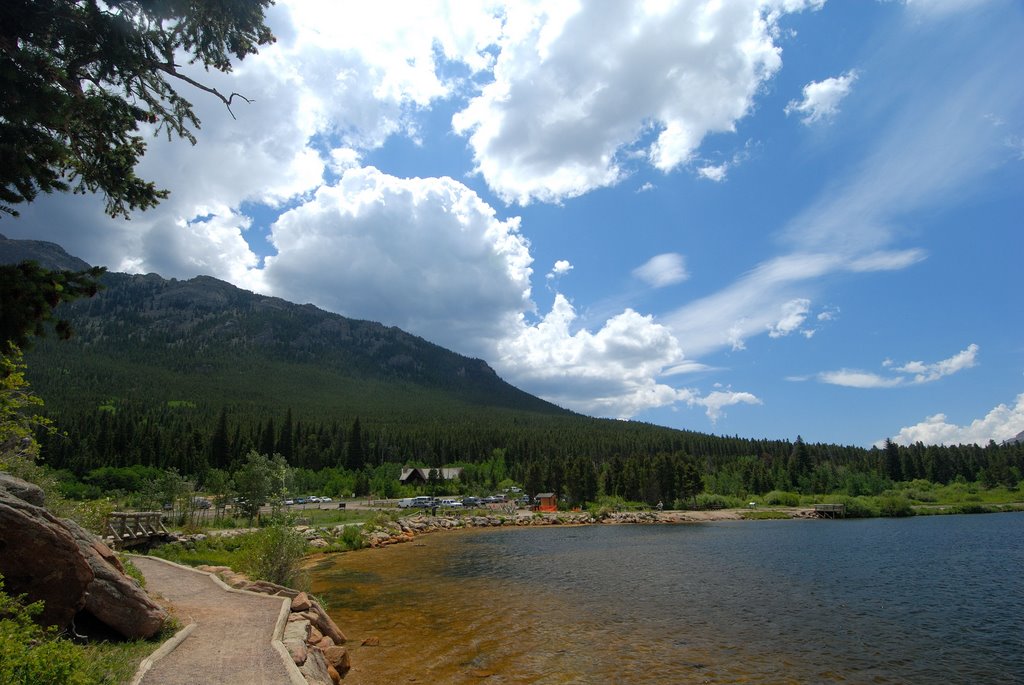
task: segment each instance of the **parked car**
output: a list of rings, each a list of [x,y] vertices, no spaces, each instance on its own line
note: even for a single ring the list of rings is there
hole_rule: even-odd
[[[440,502],[439,506],[443,507],[454,508],[463,508],[463,502],[455,498],[442,498]]]
[[[434,502],[433,498],[426,496],[420,496],[416,497],[399,499],[398,506],[400,508],[426,508],[433,506]]]
[[[320,502],[323,502],[328,503],[333,501],[332,497],[326,496],[322,496],[324,497],[320,497]]]
[[[204,498],[197,498],[192,499],[193,506],[200,509],[207,509],[212,506],[210,501]]]
[[[480,498],[473,496],[467,496],[462,499],[462,503],[464,507],[476,507],[480,506],[481,502]]]
[[[286,506],[295,504],[295,501],[292,499],[285,499],[283,503]]]

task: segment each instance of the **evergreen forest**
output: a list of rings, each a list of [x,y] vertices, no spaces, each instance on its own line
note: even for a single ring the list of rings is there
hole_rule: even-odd
[[[961,482],[1016,488],[1024,475],[1024,445],[900,446],[891,443],[871,448],[805,442],[801,439],[762,439],[710,435],[637,422],[590,418],[564,410],[504,383],[485,362],[459,355],[399,330],[255,294],[206,276],[181,282],[156,275],[105,274],[100,294],[61,305],[59,314],[74,332],[70,339],[38,338],[26,353],[27,377],[57,430],[38,432],[42,460],[85,494],[110,489],[111,468],[171,469],[203,486],[209,475],[239,470],[249,452],[281,456],[298,476],[296,490],[391,497],[404,493],[397,480],[402,466],[463,466],[462,483],[444,486],[479,493],[510,480],[532,493],[551,490],[575,505],[605,496],[638,502],[694,503],[701,492],[738,499],[774,491],[877,496],[895,483],[922,480],[938,484]]]

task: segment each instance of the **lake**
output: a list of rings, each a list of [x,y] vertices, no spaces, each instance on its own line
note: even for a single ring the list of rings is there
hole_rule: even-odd
[[[830,521],[785,520],[664,525],[480,529],[427,535],[403,545],[325,557],[312,569],[313,591],[327,599],[332,616],[350,639],[354,667],[345,682],[360,685],[421,683],[1024,683],[1024,513]],[[359,646],[368,637],[379,638],[379,646]]]

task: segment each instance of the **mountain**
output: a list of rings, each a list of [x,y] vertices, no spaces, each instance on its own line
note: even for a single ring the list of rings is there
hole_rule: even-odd
[[[1015,436],[1006,440],[1001,444],[1006,445],[1024,444],[1024,431],[1022,431]]]
[[[0,264],[13,264],[30,260],[35,261],[45,268],[52,270],[59,270],[82,271],[90,268],[89,264],[79,258],[71,256],[60,246],[55,243],[45,241],[8,239],[0,233]]]
[[[511,477],[539,491],[568,492],[575,502],[592,501],[598,491],[652,504],[692,496],[681,489],[697,463],[709,490],[738,497],[771,489],[879,494],[888,484],[886,453],[857,447],[709,435],[637,422],[590,418],[565,410],[505,383],[484,361],[462,356],[400,330],[253,293],[207,276],[182,281],[154,275],[105,274],[101,294],[59,306],[57,315],[69,321],[75,333],[70,340],[36,339],[25,355],[31,387],[43,400],[58,430],[39,434],[43,462],[83,477],[103,467],[141,465],[201,476],[209,468],[237,468],[250,449],[281,454],[303,473],[326,473],[325,467],[343,467],[351,480],[335,482],[332,491],[385,492],[395,489],[401,464],[466,464],[465,477],[479,488]],[[897,447],[901,477],[945,483],[958,477],[1015,486],[1024,467],[1024,445],[1019,434],[1012,445],[981,447]],[[51,243],[0,239],[0,264],[30,258],[49,268],[84,270],[90,266]]]
[[[67,403],[102,402],[112,395],[120,399],[180,401],[278,407],[282,405],[359,412],[359,405],[382,403],[405,408],[410,398],[429,399],[433,410],[460,404],[559,415],[571,413],[503,382],[485,361],[464,357],[397,328],[329,313],[309,304],[301,305],[247,291],[205,275],[183,281],[158,276],[109,273],[102,278],[105,289],[95,297],[61,305],[57,313],[70,322],[75,333],[71,341],[40,340],[27,355],[32,380],[38,391],[60,410]],[[46,268],[80,270],[90,267],[51,242],[0,239],[0,264],[34,259]],[[103,384],[78,382],[82,379],[103,378]]]

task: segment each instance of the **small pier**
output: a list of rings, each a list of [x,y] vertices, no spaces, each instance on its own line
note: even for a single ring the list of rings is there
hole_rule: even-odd
[[[162,512],[112,512],[107,518],[107,541],[116,549],[122,549],[130,547],[144,546],[156,541],[166,541],[172,539],[173,535],[164,526],[161,520]]]
[[[814,516],[818,518],[830,519],[843,518],[845,517],[845,504],[815,504],[813,508]]]

